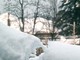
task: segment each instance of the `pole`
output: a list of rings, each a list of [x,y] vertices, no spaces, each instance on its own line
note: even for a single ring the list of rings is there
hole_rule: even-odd
[[[8,14],[7,25],[10,26],[11,25],[10,22],[10,1],[12,0],[7,0],[8,10]]]
[[[75,40],[75,22],[73,22],[73,32],[74,44],[76,43]]]
[[[8,11],[8,18],[7,21],[8,19],[7,24],[9,27],[11,24],[10,25],[10,20],[9,16],[10,18],[10,13]]]

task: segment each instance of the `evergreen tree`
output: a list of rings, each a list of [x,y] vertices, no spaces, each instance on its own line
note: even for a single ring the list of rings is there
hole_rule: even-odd
[[[70,35],[72,34],[72,28],[71,28],[73,24],[74,21],[76,24],[76,34],[80,34],[79,30],[80,32],[80,0],[68,0],[66,3],[66,0],[63,0],[62,3],[63,4],[59,7],[63,9],[61,10],[60,10],[58,14],[61,14],[59,15],[60,17],[59,16],[60,20],[58,20],[57,26],[58,24],[60,28],[62,28],[63,32],[67,35],[71,34]],[[62,27],[60,27],[60,26],[61,26]],[[65,28],[65,29],[64,30],[64,28]]]

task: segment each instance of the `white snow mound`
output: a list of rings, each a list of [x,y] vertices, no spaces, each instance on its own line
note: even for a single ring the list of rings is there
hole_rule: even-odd
[[[30,54],[33,52],[35,48],[42,47],[42,43],[39,41],[41,40],[36,37],[29,34],[18,31],[15,30],[10,28],[10,27],[3,25],[5,24],[0,23],[0,60],[29,60]]]
[[[38,60],[80,60],[80,46],[73,45],[61,43],[62,42],[49,42],[49,44],[48,48],[44,53],[44,54],[40,56]]]

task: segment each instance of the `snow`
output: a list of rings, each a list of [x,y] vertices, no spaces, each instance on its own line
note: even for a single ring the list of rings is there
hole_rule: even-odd
[[[40,58],[37,56],[35,58],[31,58],[28,60],[38,60]]]
[[[66,37],[62,36],[60,36],[60,40],[59,38],[60,42],[61,42],[69,44],[80,44],[80,38],[74,38],[76,39],[72,38],[67,39]],[[72,37],[74,37],[73,35]]]
[[[63,43],[66,39],[64,38],[66,37],[61,36],[61,40],[63,41],[48,41],[48,47],[46,47],[44,48],[44,47],[40,41],[40,39],[32,35],[18,31],[15,30],[9,27],[4,25],[5,24],[0,23],[0,60],[80,60],[80,46],[74,45]],[[31,53],[35,53],[35,49],[39,47],[43,47],[42,48],[46,49],[44,51],[44,53],[43,53],[38,56],[37,56],[33,55],[35,56],[31,58],[30,59],[31,55],[33,56]]]
[[[72,45],[59,42],[54,42],[50,41],[48,47],[44,53],[44,54],[41,55],[38,60],[80,60],[80,46]]]
[[[35,49],[39,47],[43,47],[42,43],[39,41],[41,40],[36,37],[32,35],[29,35],[29,34],[18,31],[15,30],[7,26],[6,26],[0,22],[0,60],[29,60],[30,54],[34,52]]]

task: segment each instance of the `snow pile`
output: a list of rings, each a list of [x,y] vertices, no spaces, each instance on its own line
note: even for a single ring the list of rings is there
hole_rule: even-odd
[[[64,42],[65,40],[66,42],[66,38],[64,36],[60,36],[60,41]]]
[[[62,42],[49,42],[49,44],[48,49],[44,52],[45,53],[41,55],[38,60],[80,60],[80,46],[73,45],[61,43]]]
[[[5,24],[0,23],[0,60],[29,60],[30,54],[36,49],[34,48],[42,47],[42,43],[39,41],[41,40],[36,37],[22,32],[18,31],[12,29],[7,26],[3,25]]]
[[[36,58],[31,58],[28,60],[38,60],[39,58],[39,56],[34,57]]]
[[[60,42],[67,43],[68,44],[80,44],[79,42],[80,40],[80,38],[74,38],[76,39],[72,38],[70,39],[65,39],[67,38],[63,36],[60,36]]]

